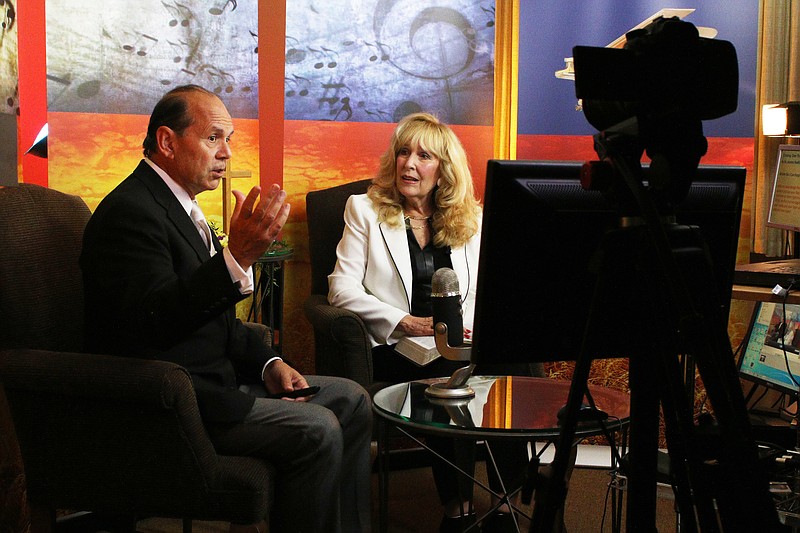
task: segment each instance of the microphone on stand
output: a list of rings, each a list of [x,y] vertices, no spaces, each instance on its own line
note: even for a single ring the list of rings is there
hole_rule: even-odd
[[[463,345],[463,321],[459,283],[456,273],[451,268],[440,268],[433,273],[431,299],[434,328],[441,323],[447,332],[447,346],[456,347]]]
[[[463,321],[459,283],[456,273],[451,268],[440,268],[433,274],[431,299],[433,316],[434,335],[437,351],[446,359],[458,361],[471,361],[471,343],[463,341]],[[436,383],[424,390],[427,395],[443,399],[451,399],[472,397],[476,394],[466,383],[474,368],[474,363],[455,371],[446,383]]]

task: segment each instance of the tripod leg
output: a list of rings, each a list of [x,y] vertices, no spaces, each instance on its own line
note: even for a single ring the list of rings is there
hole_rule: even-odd
[[[722,524],[737,524],[747,530],[776,531],[780,529],[774,504],[768,490],[768,482],[764,470],[759,468],[757,450],[752,434],[743,395],[733,363],[734,359],[726,337],[725,342],[717,339],[715,348],[706,345],[706,351],[696,358],[699,371],[718,422],[719,432],[719,471],[717,503]]]
[[[564,507],[567,489],[567,479],[578,420],[578,412],[585,396],[593,358],[590,351],[595,348],[594,341],[606,334],[599,325],[605,322],[599,318],[607,311],[606,305],[616,288],[614,281],[619,274],[618,264],[612,261],[603,261],[608,257],[617,257],[618,250],[627,255],[631,247],[624,246],[619,250],[614,248],[623,242],[615,240],[613,232],[605,237],[600,247],[600,268],[597,281],[591,301],[581,347],[575,366],[564,417],[561,422],[561,431],[557,442],[555,457],[549,468],[543,470],[539,486],[536,492],[534,512],[530,532],[539,532],[552,531],[558,510]],[[611,249],[609,254],[607,248]]]
[[[692,272],[683,277],[693,301],[693,307],[683,312],[678,327],[685,345],[691,353],[703,382],[718,423],[713,436],[717,453],[713,476],[705,475],[702,463],[696,473],[694,486],[713,496],[718,510],[718,517],[723,529],[741,528],[745,530],[773,531],[780,528],[765,472],[758,465],[757,447],[751,433],[745,400],[734,363],[734,358],[725,326],[726,317],[721,317],[716,303],[720,299],[713,289],[713,274],[704,249],[702,254],[696,254],[685,260],[679,254],[675,255],[683,272]],[[700,449],[699,440],[706,437],[693,425],[695,439],[689,444]]]
[[[720,426],[719,467],[719,491],[713,491],[723,529],[749,531],[778,531],[780,526],[764,474],[757,466],[757,450],[751,433],[743,396],[734,365],[734,360],[724,323],[728,319],[720,314],[719,298],[730,298],[729,294],[718,295],[707,247],[698,232],[688,232],[686,226],[669,226],[661,222],[654,202],[643,194],[627,161],[617,161],[622,175],[639,204],[641,214],[650,232],[652,247],[650,270],[661,274],[660,282],[664,288],[664,305],[672,319],[674,343],[671,347],[694,356]],[[697,456],[688,455],[689,481],[700,480],[691,488],[694,498],[702,491],[699,500],[704,506],[713,492],[708,491],[703,472],[692,458]],[[697,434],[693,431],[687,445],[696,446]]]
[[[631,411],[629,459],[626,473],[628,482],[626,513],[626,531],[656,531],[655,526],[657,453],[659,429],[659,409],[658,382],[650,362],[640,356],[630,358],[629,367],[629,379],[631,390]]]
[[[557,442],[555,456],[551,464],[547,467],[542,469],[539,478],[539,486],[536,490],[534,512],[530,528],[530,532],[548,532],[553,531],[554,525],[563,509],[567,492],[567,480],[571,466],[570,462],[574,460],[574,437],[577,425],[577,413],[584,396],[586,388],[586,381],[591,364],[590,360],[582,364],[580,359],[576,365],[575,372],[571,385],[567,405],[567,413],[563,420],[561,433]]]

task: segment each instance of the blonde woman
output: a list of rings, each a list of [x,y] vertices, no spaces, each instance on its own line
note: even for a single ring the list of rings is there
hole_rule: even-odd
[[[394,351],[393,346],[404,336],[433,336],[431,280],[436,269],[448,267],[457,274],[462,295],[463,320],[466,334],[472,329],[480,243],[481,209],[474,192],[473,182],[464,148],[450,128],[428,113],[414,113],[398,122],[368,193],[349,197],[344,213],[345,229],[337,250],[337,263],[329,279],[329,300],[332,305],[352,310],[363,319],[370,333],[375,381],[400,382],[450,375],[464,364],[439,358],[422,368]],[[462,483],[439,461],[434,461],[434,477],[444,510],[440,532],[459,531],[476,521],[471,503],[472,483]],[[455,451],[452,441],[428,438],[428,443],[446,455],[459,457],[457,461],[468,472],[474,467],[474,446],[458,446]],[[494,453],[512,461],[502,478],[507,488],[519,486],[527,457],[517,445],[514,453]],[[494,514],[482,531],[517,530],[509,513]],[[503,374],[519,373],[520,368],[505,368]]]

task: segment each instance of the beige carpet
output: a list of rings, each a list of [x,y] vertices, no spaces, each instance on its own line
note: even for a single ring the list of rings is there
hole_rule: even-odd
[[[390,478],[389,531],[393,533],[436,532],[441,518],[441,512],[429,468],[392,472]],[[607,496],[610,477],[608,470],[592,468],[577,468],[573,475],[566,502],[565,517],[566,530],[570,533],[590,533],[611,532],[611,495]],[[672,499],[658,499],[656,528],[662,533],[676,530]],[[137,528],[140,533],[177,533],[181,531],[181,522],[177,520],[151,519],[140,522]],[[195,522],[192,529],[196,533],[227,533],[227,524],[215,522]],[[476,489],[476,508],[480,513],[489,507],[489,497],[480,489]],[[373,531],[377,532],[377,477],[373,475]],[[485,480],[484,466],[480,463],[477,469],[478,478]],[[520,531],[528,532],[529,522],[523,519]],[[533,511],[527,506],[526,511],[530,515]]]

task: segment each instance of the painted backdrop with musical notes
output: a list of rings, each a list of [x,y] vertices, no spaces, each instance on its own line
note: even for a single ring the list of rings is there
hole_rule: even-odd
[[[491,125],[493,121],[493,93],[495,13],[493,0],[377,0],[357,2],[346,0],[295,0],[287,3],[287,16],[285,70],[285,118],[291,120],[374,122],[396,122],[409,113],[423,110],[435,113],[439,118],[451,124]]]
[[[149,115],[154,104],[163,93],[180,84],[195,83],[215,92],[222,98],[233,117],[255,119],[258,115],[258,53],[257,2],[232,0],[106,0],[100,4],[95,0],[47,0],[47,70],[49,111],[140,114]]]

